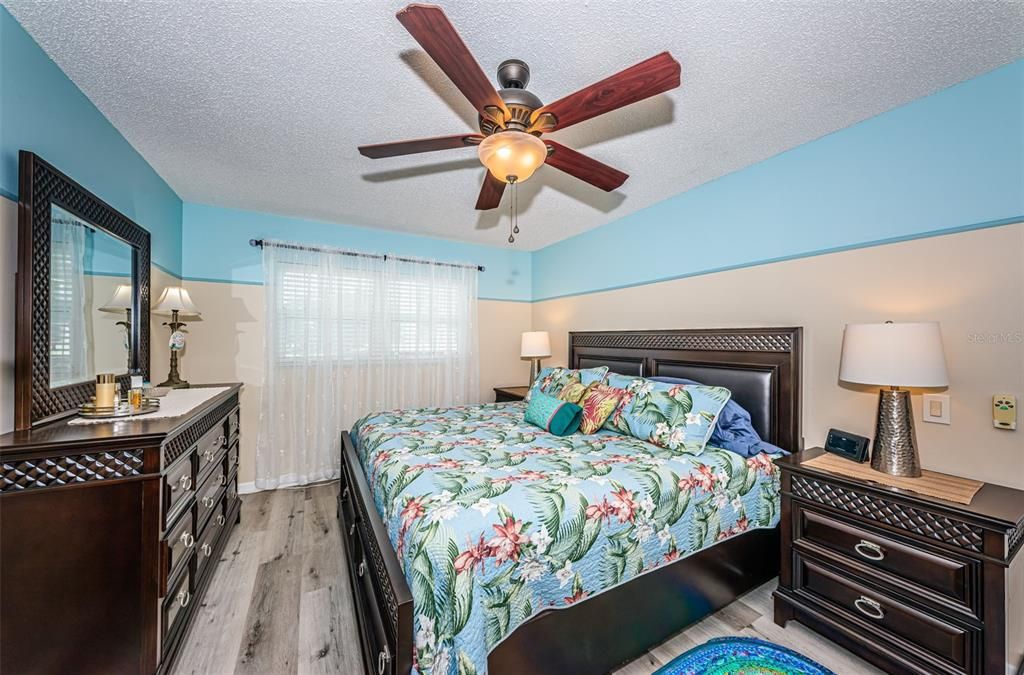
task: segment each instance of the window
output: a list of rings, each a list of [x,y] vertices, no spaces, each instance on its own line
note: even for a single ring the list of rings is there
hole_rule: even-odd
[[[358,358],[391,359],[439,357],[457,354],[465,350],[466,290],[460,281],[431,278],[419,279],[411,275],[386,273],[381,269],[362,270],[358,269],[325,270],[321,267],[294,263],[278,265],[277,284],[279,295],[277,322],[276,358],[282,362],[317,360],[342,361]]]

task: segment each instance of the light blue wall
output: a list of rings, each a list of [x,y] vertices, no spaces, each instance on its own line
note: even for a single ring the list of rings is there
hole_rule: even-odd
[[[1024,220],[1024,61],[1019,61],[796,148],[595,229],[540,250],[533,255],[533,298],[538,300],[633,285],[867,245]]]
[[[4,7],[0,6],[0,195],[16,201],[18,192],[18,150],[25,149],[34,152],[151,232],[152,262],[179,276],[182,261],[181,236],[181,200],[140,155],[25,31]]]
[[[477,245],[383,230],[336,224],[262,213],[186,203],[183,209],[184,278],[205,281],[227,281],[235,283],[263,283],[261,250],[248,245],[249,239],[265,238],[340,247],[374,253],[393,253],[453,262],[473,263],[485,266],[485,271],[479,275],[479,296],[483,299],[526,301],[531,300],[531,255],[527,251]]]

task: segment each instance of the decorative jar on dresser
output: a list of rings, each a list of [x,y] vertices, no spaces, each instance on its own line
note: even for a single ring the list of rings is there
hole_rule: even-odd
[[[167,672],[205,591],[232,527],[240,520],[237,478],[239,435],[239,384],[231,385],[181,417],[77,426],[62,420],[0,436],[0,652],[0,672],[24,675],[49,673],[144,674]]]
[[[1024,667],[1024,491],[986,483],[967,506],[836,474],[804,464],[823,452],[819,447],[777,460],[782,470],[781,542],[782,550],[779,585],[775,595],[775,621],[782,626],[794,618],[890,673],[931,673],[1005,675]]]

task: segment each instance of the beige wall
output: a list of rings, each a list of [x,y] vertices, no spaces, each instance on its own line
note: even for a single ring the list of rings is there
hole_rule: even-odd
[[[941,322],[949,371],[952,423],[948,426],[921,422],[921,392],[914,395],[915,419],[924,467],[1024,489],[1024,419],[1016,432],[994,429],[991,422],[991,396],[999,391],[1024,396],[1024,223],[812,257],[618,290],[534,303],[533,330],[550,330],[555,364],[566,360],[568,330],[641,329],[760,326],[804,326],[803,430],[807,446],[822,444],[828,428],[835,427],[872,437],[878,389],[842,386],[837,379],[842,333],[845,323],[861,322],[935,320]]]
[[[254,478],[255,447],[259,421],[261,390],[264,368],[264,287],[256,285],[186,281],[185,285],[195,303],[203,313],[202,320],[189,325],[188,342],[180,362],[182,376],[194,383],[205,382],[243,382],[239,480],[243,490],[250,489]],[[493,401],[493,386],[525,384],[528,377],[529,365],[518,359],[520,333],[530,329],[531,305],[524,303],[481,300],[478,306],[480,361],[480,401]]]

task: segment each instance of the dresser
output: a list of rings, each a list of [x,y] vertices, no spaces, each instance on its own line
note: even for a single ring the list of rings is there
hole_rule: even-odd
[[[977,673],[1005,675],[1019,667],[1024,657],[1024,554],[1024,491],[986,483],[967,506],[813,469],[803,463],[824,451],[815,448],[777,460],[782,479],[780,580],[775,596],[775,622],[782,626],[794,618],[890,673]]]
[[[237,478],[239,438],[239,385],[233,383],[221,392],[182,417],[81,426],[61,421],[0,436],[0,651],[0,673],[152,674],[166,672],[179,651],[190,622],[199,606],[232,527],[240,520]]]

